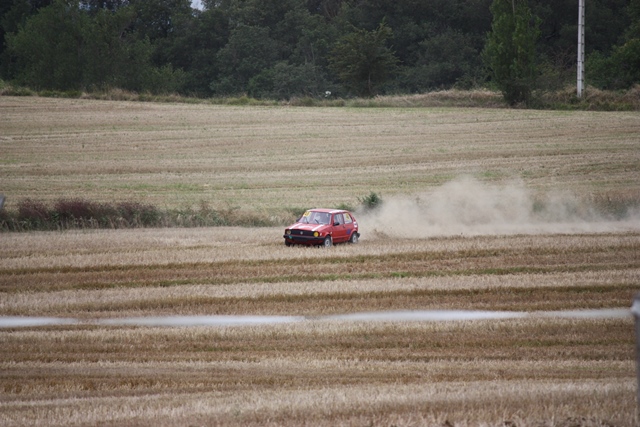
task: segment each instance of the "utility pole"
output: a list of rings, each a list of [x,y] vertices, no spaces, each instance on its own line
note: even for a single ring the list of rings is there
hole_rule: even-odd
[[[635,319],[636,346],[636,358],[637,392],[637,398],[636,415],[640,415],[640,294],[636,294],[634,298],[633,303],[631,308],[631,312]]]
[[[581,99],[584,89],[584,71],[585,49],[585,0],[579,0],[578,35],[578,43],[577,66],[577,97]]]

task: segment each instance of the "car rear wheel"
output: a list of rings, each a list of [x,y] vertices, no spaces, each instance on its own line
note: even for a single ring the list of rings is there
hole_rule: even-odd
[[[332,240],[330,236],[328,236],[324,239],[323,244],[323,246],[326,248],[330,248],[332,245]]]
[[[354,244],[358,243],[359,239],[358,234],[357,232],[353,232],[349,240],[350,243]]]

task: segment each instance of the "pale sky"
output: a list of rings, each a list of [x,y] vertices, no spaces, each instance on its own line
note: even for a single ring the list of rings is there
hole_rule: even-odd
[[[192,0],[192,7],[198,9],[202,10],[202,7],[201,0]]]

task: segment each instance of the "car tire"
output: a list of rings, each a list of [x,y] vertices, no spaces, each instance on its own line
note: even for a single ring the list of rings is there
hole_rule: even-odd
[[[357,232],[353,232],[351,235],[350,240],[349,238],[349,243],[354,244],[358,243],[359,239],[358,233]]]
[[[289,247],[292,246],[292,243],[286,240],[285,241],[285,246]]]
[[[326,248],[330,248],[333,244],[331,237],[332,236],[326,236],[323,242],[323,246]]]

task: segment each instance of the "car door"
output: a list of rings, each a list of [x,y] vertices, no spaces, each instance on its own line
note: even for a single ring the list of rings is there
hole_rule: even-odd
[[[333,230],[332,237],[334,242],[338,243],[346,241],[348,239],[347,230],[345,224],[344,217],[342,213],[336,213],[333,217]]]
[[[351,234],[355,231],[356,225],[355,221],[351,214],[347,212],[346,211],[343,215],[345,224],[344,224],[346,236],[346,240],[350,240]]]

